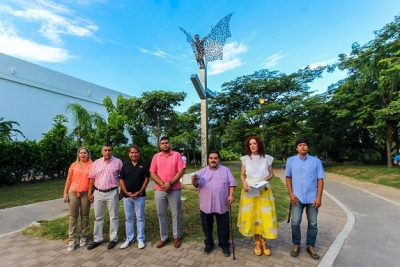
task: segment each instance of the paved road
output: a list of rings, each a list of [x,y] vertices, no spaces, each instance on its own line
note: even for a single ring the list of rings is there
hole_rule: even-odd
[[[395,189],[364,183],[356,183],[350,179],[341,179],[332,180],[327,179],[325,189],[351,211],[355,218],[355,223],[353,228],[334,262],[333,266],[342,267],[362,267],[371,266],[388,267],[399,266],[400,250],[398,246],[400,243],[399,225],[400,213],[400,201],[399,199],[400,191]]]

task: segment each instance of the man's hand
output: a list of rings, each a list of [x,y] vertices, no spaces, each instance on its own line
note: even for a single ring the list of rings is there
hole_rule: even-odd
[[[228,196],[228,200],[229,204],[232,204],[234,201],[234,196],[232,195],[233,196]]]
[[[164,182],[162,186],[163,190],[168,193],[172,190],[171,186],[170,186],[169,182]]]
[[[298,198],[294,195],[292,195],[294,194],[290,195],[290,202],[292,206],[296,206],[297,204]]]
[[[192,185],[197,188],[198,187],[198,183],[199,179],[196,175],[192,175],[194,176],[191,176]]]
[[[322,199],[316,198],[313,204],[314,208],[317,209],[321,206],[321,200]]]
[[[88,198],[89,202],[93,203],[94,201],[94,195],[92,194],[88,194]]]

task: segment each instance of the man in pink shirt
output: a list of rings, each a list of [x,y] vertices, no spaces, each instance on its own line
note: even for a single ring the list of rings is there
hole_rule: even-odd
[[[180,153],[170,149],[170,141],[168,137],[162,137],[160,140],[160,152],[154,155],[150,167],[150,175],[155,183],[154,187],[155,191],[155,201],[158,214],[160,229],[160,241],[156,244],[156,248],[162,248],[168,241],[168,226],[167,209],[169,204],[171,210],[173,225],[174,247],[179,248],[181,244],[181,188],[180,179],[183,175],[185,171],[185,166]]]
[[[208,166],[204,167],[191,177],[193,186],[197,188],[199,193],[200,215],[203,231],[206,239],[204,240],[205,246],[204,253],[209,254],[214,247],[213,228],[214,217],[216,218],[217,226],[218,244],[222,251],[224,256],[228,257],[230,256],[229,227],[229,207],[234,201],[234,191],[237,184],[230,170],[226,167],[220,164],[220,154],[216,151],[210,151],[208,158]]]
[[[112,156],[113,152],[112,146],[108,144],[102,146],[101,152],[103,157],[96,160],[91,167],[89,174],[89,186],[88,197],[90,202],[94,203],[95,222],[94,223],[94,242],[86,248],[89,250],[94,249],[102,243],[103,239],[103,226],[106,206],[108,207],[110,222],[110,227],[109,231],[110,241],[107,248],[110,249],[114,248],[118,241],[118,237],[117,235],[119,223],[118,207],[119,201],[119,194],[118,190],[119,182],[119,176],[120,170],[123,164],[121,160]]]

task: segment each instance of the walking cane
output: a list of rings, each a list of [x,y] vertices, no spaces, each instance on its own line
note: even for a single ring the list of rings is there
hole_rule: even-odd
[[[234,241],[234,237],[232,223],[232,214],[231,205],[229,205],[229,211],[230,223],[232,244],[232,250],[233,260],[235,260],[235,256]]]
[[[291,213],[291,206],[292,208],[291,202],[290,202],[288,214],[288,218],[287,223],[291,222],[290,221]]]

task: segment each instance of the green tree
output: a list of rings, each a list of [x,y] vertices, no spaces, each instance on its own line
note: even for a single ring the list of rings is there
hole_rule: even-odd
[[[71,162],[75,160],[76,149],[73,145],[73,137],[68,135],[68,128],[64,124],[68,122],[68,119],[63,115],[59,114],[52,120],[54,121],[53,126],[48,133],[43,134],[43,139],[38,142],[40,148],[41,156],[40,154],[42,172],[44,177],[66,177],[67,170]]]
[[[338,85],[333,97],[342,100],[333,99],[333,101],[339,102],[346,98],[351,101],[343,105],[342,109],[337,112],[338,117],[348,116],[352,117],[351,125],[360,128],[367,129],[369,135],[374,137],[374,148],[381,153],[384,149],[383,159],[386,159],[388,167],[392,167],[391,154],[393,148],[392,144],[394,137],[398,137],[399,111],[392,110],[391,102],[397,100],[400,87],[399,78],[400,71],[399,64],[400,36],[400,19],[397,15],[394,21],[386,25],[381,29],[375,32],[375,39],[362,46],[357,43],[353,44],[351,53],[348,55],[343,54],[339,55],[339,69],[348,71],[348,76],[345,81]]]
[[[173,108],[180,105],[180,102],[184,101],[187,94],[184,92],[168,92],[160,90],[149,92],[144,92],[141,97],[140,109],[142,113],[143,119],[150,128],[152,133],[156,138],[157,147],[159,147],[159,140],[161,136],[168,128],[173,126],[174,121],[176,118],[176,112]]]
[[[8,140],[12,141],[13,133],[18,133],[25,137],[21,131],[12,127],[15,127],[12,125],[18,125],[19,127],[19,123],[15,121],[4,121],[4,119],[2,116],[0,119],[0,140],[4,140],[2,141]]]
[[[231,151],[235,147],[241,147],[243,150],[243,144],[247,136],[255,134],[262,137],[264,128],[265,132],[265,145],[268,147],[278,132],[283,140],[289,136],[293,137],[294,129],[298,129],[306,118],[302,101],[310,95],[308,84],[320,77],[326,67],[320,67],[313,69],[307,67],[289,75],[276,71],[260,70],[250,75],[243,76],[222,85],[222,93],[218,94],[216,98],[210,101],[210,124],[211,136],[219,136],[222,148],[231,147]],[[261,98],[265,99],[265,105],[261,106],[259,102]]]
[[[64,109],[72,114],[72,121],[75,128],[73,130],[77,140],[77,146],[79,149],[82,145],[82,138],[85,140],[90,138],[90,134],[93,130],[93,126],[95,122],[103,120],[102,116],[98,113],[94,112],[90,112],[88,111],[78,103],[68,103]]]
[[[100,128],[102,132],[104,137],[103,136],[104,143],[108,143],[117,146],[127,144],[128,139],[125,135],[127,119],[127,114],[122,114],[118,111],[116,107],[117,105],[118,106],[120,101],[123,101],[123,98],[120,94],[117,99],[116,106],[112,102],[111,98],[108,96],[102,101],[108,113],[107,123]]]
[[[186,154],[187,160],[188,165],[192,160],[196,161],[196,150],[201,146],[201,142],[200,115],[200,104],[196,104],[189,107],[187,111],[180,114],[176,113],[176,118],[174,123],[172,124],[174,128],[170,127],[167,130],[166,134],[171,136],[171,141],[176,149],[180,149]]]

